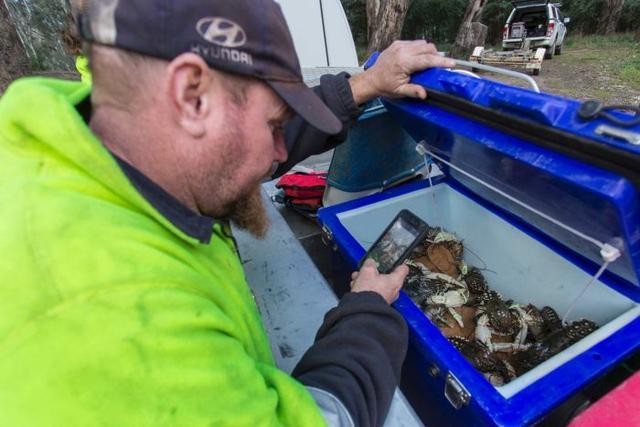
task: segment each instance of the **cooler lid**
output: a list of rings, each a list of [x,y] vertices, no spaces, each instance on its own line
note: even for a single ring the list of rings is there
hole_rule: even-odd
[[[601,248],[596,243],[611,245],[620,250],[622,256],[608,266],[608,273],[635,289],[639,285],[640,269],[640,138],[640,111],[635,115],[619,111],[608,112],[609,118],[582,119],[579,114],[581,102],[574,100],[515,87],[443,69],[432,69],[413,75],[412,82],[423,85],[428,90],[428,99],[424,101],[404,99],[383,101],[386,107],[416,141],[422,141],[427,150],[448,176],[482,198],[508,211],[539,230],[568,250],[591,269],[603,263]],[[631,126],[620,126],[617,121],[627,123],[638,122]]]

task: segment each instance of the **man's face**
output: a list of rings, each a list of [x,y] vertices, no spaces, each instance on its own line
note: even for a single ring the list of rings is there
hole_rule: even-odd
[[[263,236],[267,227],[267,221],[260,194],[260,185],[266,177],[271,176],[273,164],[287,161],[287,151],[284,143],[283,126],[290,117],[289,109],[274,91],[261,81],[250,84],[246,89],[244,102],[238,102],[230,99],[225,103],[223,125],[216,128],[212,135],[217,142],[214,156],[218,157],[219,170],[209,172],[207,178],[208,184],[207,192],[216,194],[216,203],[223,206],[214,206],[217,216],[228,216],[236,225],[249,231],[259,237]]]
[[[284,141],[283,128],[291,115],[287,106],[275,92],[262,82],[256,82],[248,87],[246,91],[246,101],[241,106],[233,103],[228,110],[229,125],[233,124],[236,128],[236,135],[231,143],[236,150],[235,157],[243,162],[239,168],[232,171],[239,195],[246,194],[245,191],[252,189],[261,183],[273,173],[272,168],[274,164],[286,161],[288,155]]]

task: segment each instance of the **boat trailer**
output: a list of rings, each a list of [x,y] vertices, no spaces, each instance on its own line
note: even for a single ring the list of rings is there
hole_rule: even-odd
[[[495,51],[492,49],[486,49],[482,46],[475,47],[469,61],[481,64],[519,68],[524,68],[528,73],[530,70],[533,75],[539,75],[546,50],[545,48],[529,49],[529,40],[524,40],[521,49],[510,51]]]

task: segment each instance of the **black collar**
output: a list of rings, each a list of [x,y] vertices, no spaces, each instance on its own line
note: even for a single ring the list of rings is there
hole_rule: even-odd
[[[218,221],[211,217],[201,215],[188,208],[133,166],[116,156],[112,153],[121,168],[132,184],[149,203],[160,213],[176,227],[189,236],[194,238],[207,245],[211,240],[213,232],[213,227]]]

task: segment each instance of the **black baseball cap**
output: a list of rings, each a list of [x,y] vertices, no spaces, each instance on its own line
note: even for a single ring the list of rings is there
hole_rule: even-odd
[[[274,0],[84,0],[79,10],[77,21],[81,37],[88,42],[112,46],[154,57],[170,60],[185,52],[197,53],[213,68],[232,73],[258,78],[267,84],[298,114],[311,125],[328,134],[337,134],[342,130],[342,124],[317,95],[304,84],[300,66],[291,35],[280,7]]]

